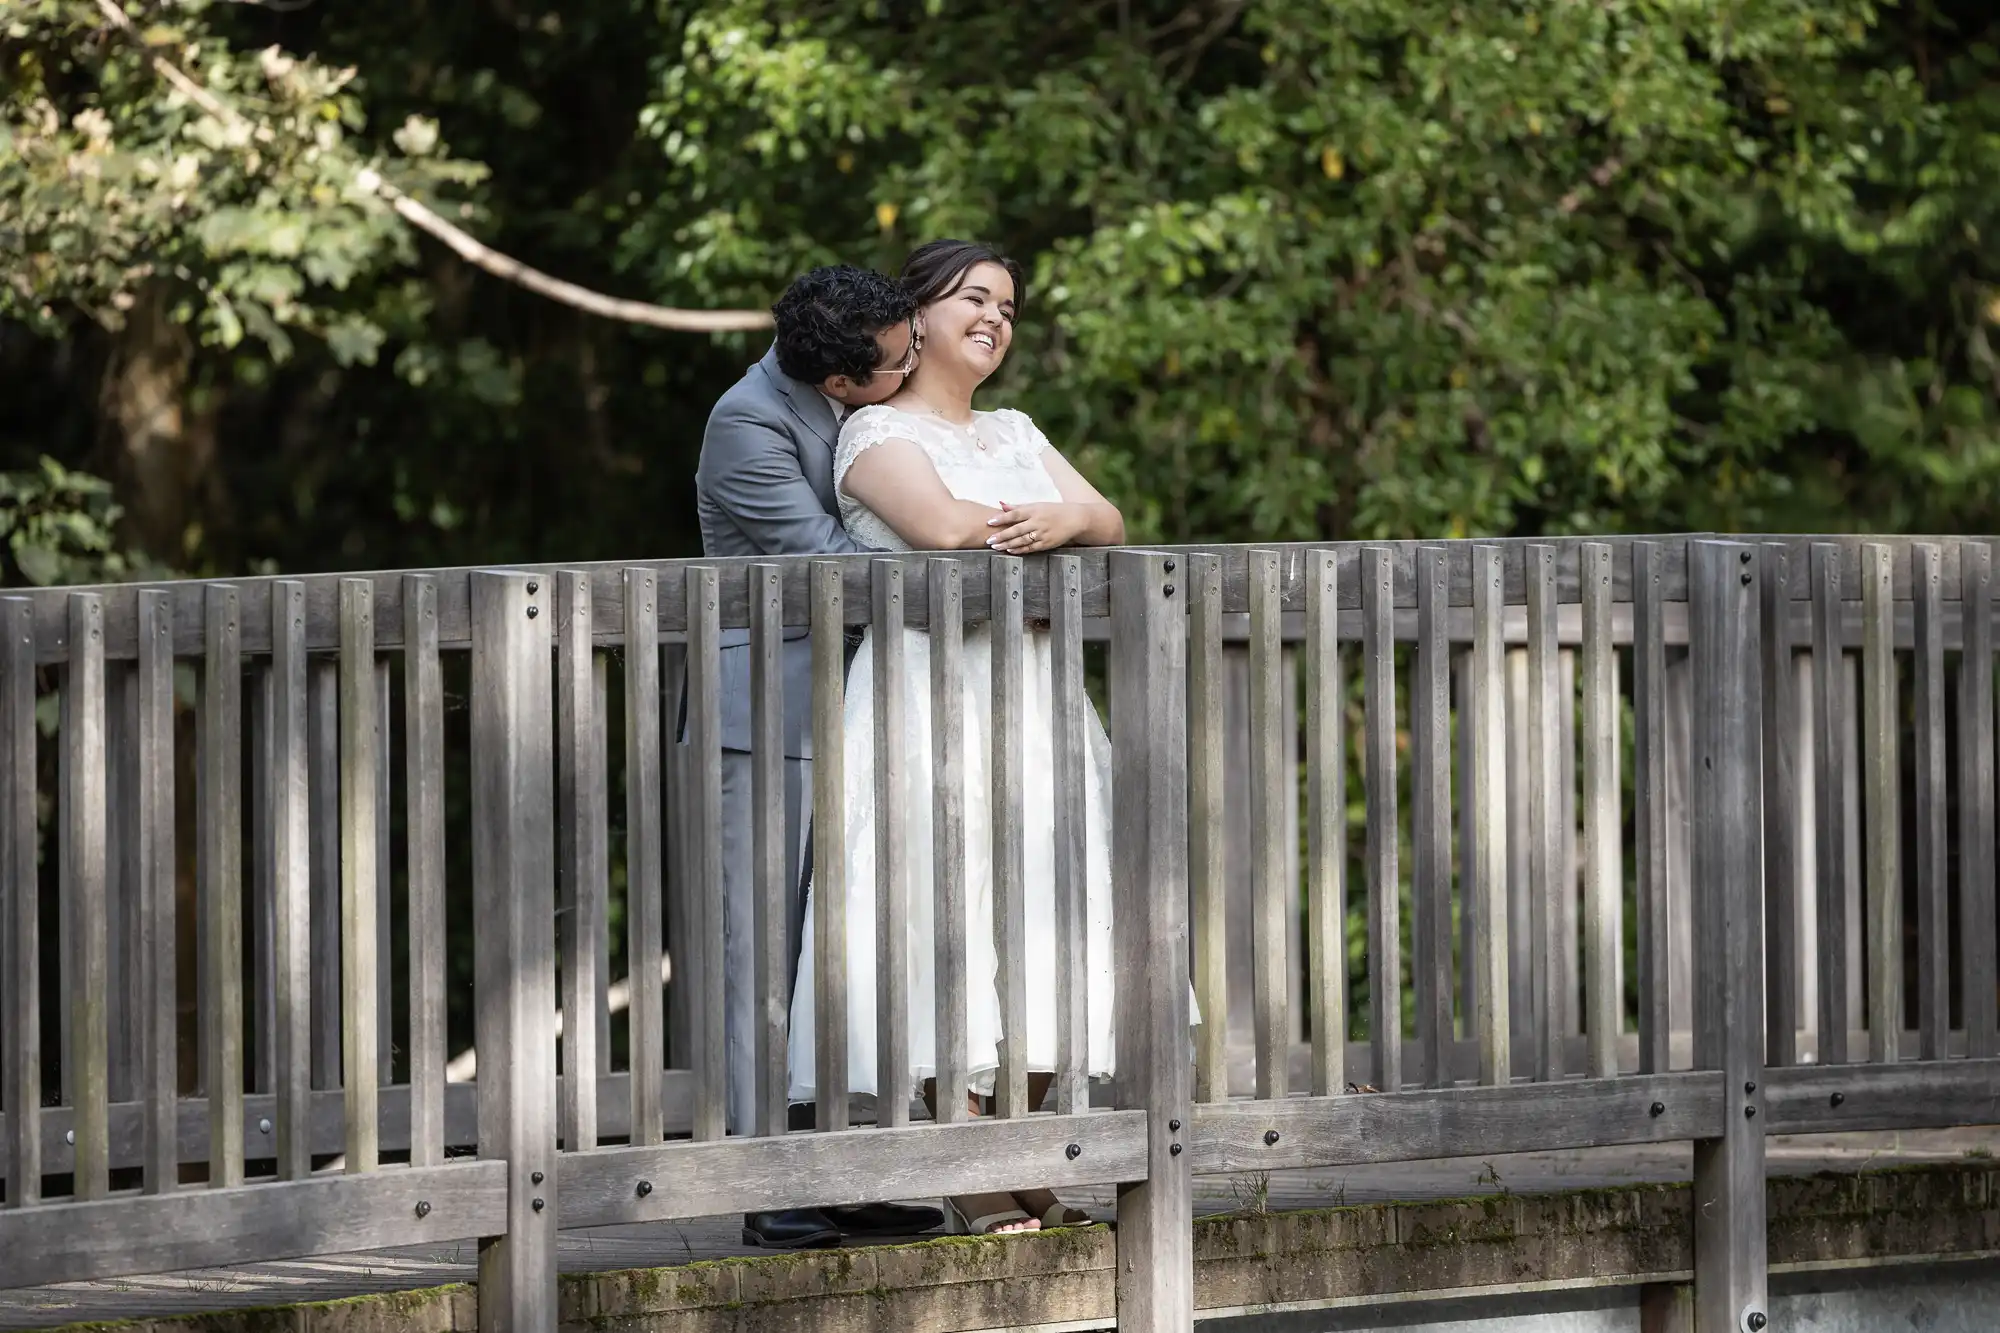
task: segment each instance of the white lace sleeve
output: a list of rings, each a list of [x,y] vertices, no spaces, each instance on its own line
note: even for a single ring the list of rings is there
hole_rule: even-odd
[[[836,493],[841,491],[845,475],[856,459],[868,449],[891,438],[909,438],[910,430],[901,420],[901,414],[890,408],[877,405],[859,409],[848,416],[842,426],[834,459],[833,476]]]
[[[1053,449],[1053,445],[1024,411],[1008,408],[996,410],[992,416],[1002,421],[1008,446],[1018,452],[1021,465],[1032,465],[1039,462],[1043,453]]]

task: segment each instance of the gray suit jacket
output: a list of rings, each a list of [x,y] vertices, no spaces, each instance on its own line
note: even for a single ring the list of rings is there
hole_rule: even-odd
[[[705,555],[717,557],[852,553],[870,550],[854,541],[840,523],[832,470],[839,429],[831,405],[814,386],[789,378],[779,367],[774,347],[717,401],[707,424],[696,477],[697,503]],[[747,630],[724,631],[720,656],[721,730],[724,749],[750,750],[751,686]],[[791,758],[811,758],[811,654],[804,627],[787,629],[783,657],[786,753]]]

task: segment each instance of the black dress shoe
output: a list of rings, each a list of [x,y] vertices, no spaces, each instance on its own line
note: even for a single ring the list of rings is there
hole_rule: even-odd
[[[888,1203],[871,1203],[853,1206],[831,1207],[821,1210],[825,1217],[847,1234],[862,1235],[917,1235],[941,1227],[943,1220],[942,1213],[936,1208],[908,1206]]]
[[[741,1241],[748,1246],[783,1249],[832,1248],[841,1245],[841,1232],[819,1209],[797,1209],[745,1214]]]

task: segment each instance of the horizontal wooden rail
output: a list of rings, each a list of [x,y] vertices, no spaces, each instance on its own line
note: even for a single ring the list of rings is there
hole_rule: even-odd
[[[736,1212],[821,1205],[834,1200],[923,1198],[1028,1188],[1138,1181],[1146,1177],[1147,1112],[1103,1111],[879,1130],[864,1129],[595,1150],[564,1156],[560,1167],[559,1222],[564,1228],[647,1222]]]
[[[2000,1058],[1883,1065],[1807,1066],[1765,1070],[1766,1133],[1808,1133],[1933,1128],[2000,1123]]]
[[[1196,1108],[1188,1147],[1196,1174],[1351,1165],[1692,1140],[1719,1136],[1725,1110],[1721,1075],[1712,1071],[1589,1080],[1203,1104]]]
[[[495,1161],[471,1161],[460,1164],[221,1189],[193,1189],[145,1196],[120,1194],[95,1202],[50,1204],[31,1209],[0,1212],[0,1288],[162,1272],[490,1236],[506,1230],[507,1164]]]

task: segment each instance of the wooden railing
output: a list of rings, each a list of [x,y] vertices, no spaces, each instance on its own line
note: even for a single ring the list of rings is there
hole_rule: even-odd
[[[1668,539],[1110,551],[1050,557],[859,557],[470,570],[41,590],[0,598],[0,965],[4,1018],[0,1287],[478,1237],[483,1327],[554,1329],[557,1228],[981,1190],[1117,1183],[1120,1324],[1192,1327],[1191,1178],[1197,1174],[1694,1140],[1700,1327],[1763,1327],[1764,1135],[2000,1122],[1996,978],[1992,555],[1987,540]],[[1058,808],[1081,792],[1087,680],[1103,685],[1112,736],[1117,1079],[1087,1085],[1080,929],[1058,932],[1060,1063],[1048,1112],[1029,1106],[1022,1050],[1003,1042],[994,1117],[965,1121],[963,1036],[936,1052],[941,1120],[845,1088],[846,976],[820,967],[817,1131],[787,1133],[783,949],[761,941],[758,1132],[725,1137],[718,649],[726,628],[751,635],[759,920],[784,916],[780,644],[788,627],[811,627],[816,753],[839,754],[845,629],[898,623],[929,634],[933,674],[909,680],[895,651],[877,658],[877,701],[931,691],[942,775],[966,745],[955,676],[967,624],[990,624],[1003,651],[1033,623],[1052,635]],[[814,767],[821,881],[841,863],[831,819],[850,783],[952,812],[962,791],[901,792],[893,728],[870,774]],[[470,935],[476,1081],[447,1081],[451,970]],[[1080,923],[1083,820],[1060,819],[1058,919]],[[1022,774],[997,772],[994,863],[1018,866]],[[938,1031],[963,1034],[964,952],[940,951]],[[963,862],[939,858],[938,919],[964,919]],[[996,672],[999,730],[1021,727],[1020,672]],[[1002,1014],[1025,1012],[1018,949],[999,968]],[[1025,908],[1019,875],[996,877],[1003,940]],[[875,899],[892,924],[908,906],[892,854]],[[904,968],[878,968],[882,1011],[906,1012]],[[908,1029],[883,1025],[884,1071],[909,1069]],[[840,894],[821,895],[817,928],[840,939]],[[1624,921],[1636,922],[1636,978],[1625,978]]]

